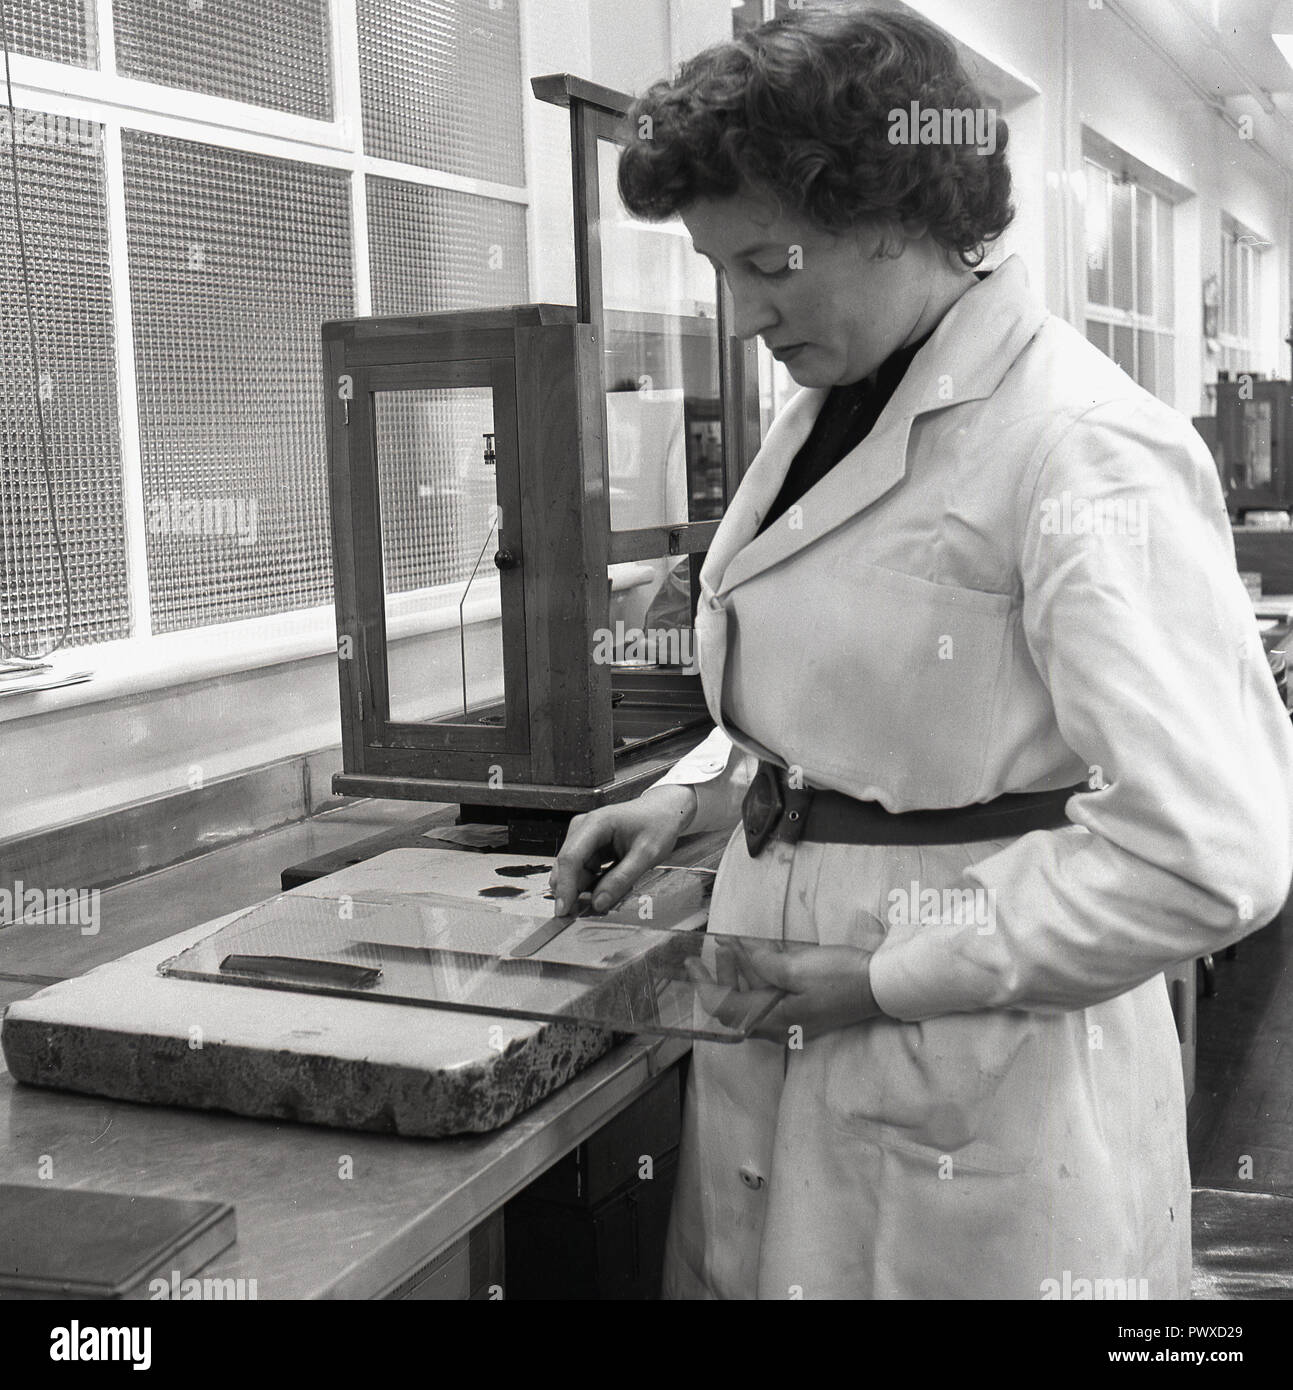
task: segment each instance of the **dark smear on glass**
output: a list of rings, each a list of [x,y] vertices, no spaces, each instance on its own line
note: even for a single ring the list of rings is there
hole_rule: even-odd
[[[492,886],[478,890],[478,896],[511,898],[523,895],[525,890],[519,887],[503,886]]]
[[[497,875],[507,877],[522,877],[542,873],[547,874],[551,869],[551,865],[547,864],[520,865],[504,866],[495,870]]]

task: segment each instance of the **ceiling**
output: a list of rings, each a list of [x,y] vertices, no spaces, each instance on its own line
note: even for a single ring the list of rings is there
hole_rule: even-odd
[[[1233,117],[1251,116],[1254,139],[1289,172],[1293,174],[1293,70],[1271,37],[1272,21],[1281,0],[1106,0],[1107,4],[1144,30],[1212,100],[1220,102]],[[1293,33],[1293,5],[1285,4],[1289,31]]]

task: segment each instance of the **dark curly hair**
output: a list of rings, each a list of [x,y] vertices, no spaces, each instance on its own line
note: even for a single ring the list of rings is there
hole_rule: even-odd
[[[624,205],[635,215],[651,222],[674,216],[698,198],[723,198],[750,190],[771,194],[779,204],[833,234],[870,221],[891,229],[907,219],[923,221],[936,242],[974,267],[1013,219],[1005,121],[996,119],[996,149],[983,155],[967,142],[890,143],[892,113],[918,101],[921,111],[982,110],[986,104],[944,32],[913,15],[848,7],[798,10],[705,50],[682,65],[675,80],[657,82],[636,100],[629,111],[630,138],[619,162],[618,184]]]

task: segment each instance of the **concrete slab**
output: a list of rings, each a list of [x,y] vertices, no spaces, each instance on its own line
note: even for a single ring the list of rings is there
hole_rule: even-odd
[[[421,1137],[493,1130],[541,1099],[609,1049],[613,1035],[581,1025],[536,1023],[359,1000],[261,990],[160,977],[156,966],[239,916],[234,912],[145,947],[8,1006],[0,1035],[7,1067],[18,1081],[88,1094]],[[470,860],[484,876],[482,887],[496,881],[494,856],[403,850],[395,867],[373,860],[297,891],[355,893],[379,883],[388,891],[440,891],[447,874],[460,886]]]

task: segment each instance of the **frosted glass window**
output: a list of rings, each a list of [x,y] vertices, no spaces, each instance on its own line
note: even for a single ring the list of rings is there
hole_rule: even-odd
[[[3,15],[9,47],[12,52],[50,61],[85,67],[98,67],[98,45],[95,0],[11,0],[4,0]]]
[[[162,85],[204,93],[322,120],[333,119],[329,0],[136,0],[115,0],[113,9],[118,70],[124,75]]]
[[[320,324],[353,315],[348,175],[342,171],[127,130],[123,135],[130,278],[133,303],[149,578],[155,630],[167,631],[326,603],[332,599]]]
[[[373,312],[377,314],[403,314],[498,306],[526,302],[529,298],[524,206],[445,189],[369,177],[367,185]]]
[[[0,196],[0,640],[9,651],[44,652],[60,636],[66,609],[62,576],[45,482],[37,394],[42,395],[57,522],[66,551],[72,592],[70,643],[83,645],[126,636],[129,629],[122,480],[102,136],[100,126],[19,109],[16,122],[22,133],[16,145],[4,144]],[[27,324],[10,161],[16,153],[40,378],[34,370]]]
[[[365,153],[483,180],[523,186],[522,102],[530,91],[521,64],[518,0],[504,0],[496,6],[488,0],[362,0],[358,7],[360,73]]]

